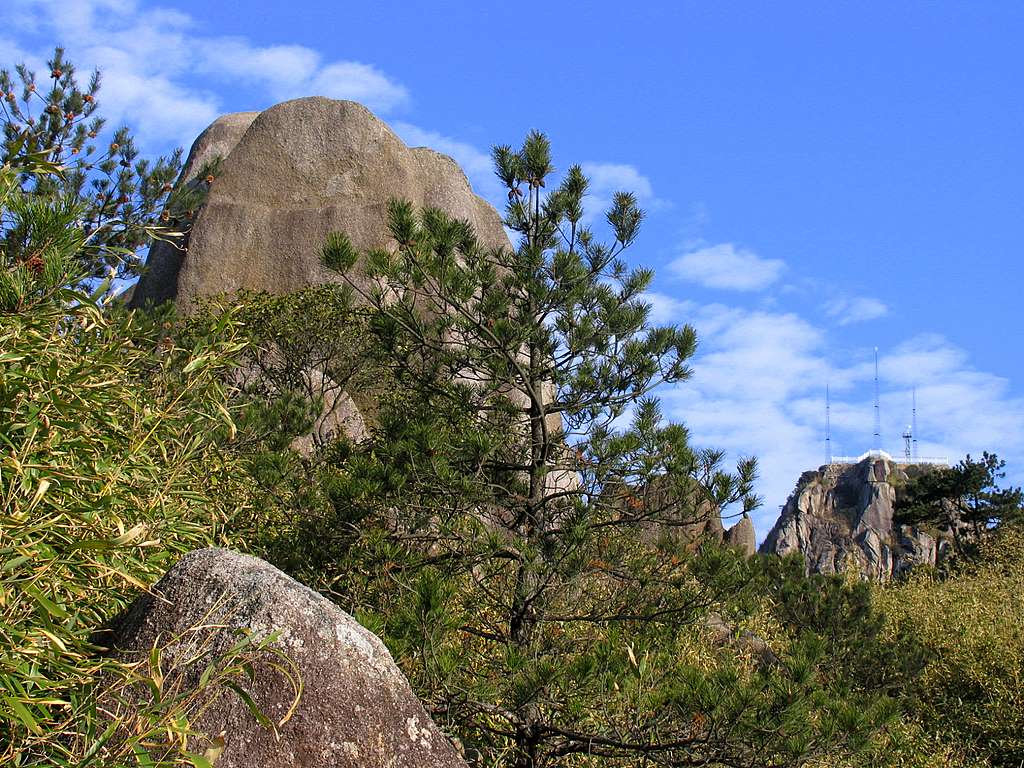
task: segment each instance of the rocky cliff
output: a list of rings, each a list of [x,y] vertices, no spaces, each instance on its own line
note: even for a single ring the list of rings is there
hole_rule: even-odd
[[[386,220],[386,205],[391,198],[407,199],[418,207],[437,207],[471,223],[484,246],[509,245],[498,211],[473,193],[464,173],[452,159],[426,148],[410,148],[366,108],[354,102],[311,97],[281,103],[262,112],[235,113],[218,118],[194,143],[177,185],[207,185],[206,177],[197,178],[212,161],[219,160],[216,175],[209,181],[204,202],[197,212],[185,247],[157,241],[150,250],[145,271],[130,301],[135,307],[172,300],[186,312],[198,297],[245,289],[283,293],[338,279],[321,265],[321,248],[329,232],[344,231],[360,251],[386,247],[391,243]]]
[[[803,474],[785,505],[778,520],[760,547],[761,554],[786,554],[799,551],[805,557],[808,571],[814,573],[837,573],[848,567],[858,568],[866,577],[885,580],[918,564],[937,564],[950,547],[949,534],[893,524],[894,504],[900,488],[912,477],[929,470],[928,466],[896,464],[886,453],[868,455],[857,464],[830,464]]]

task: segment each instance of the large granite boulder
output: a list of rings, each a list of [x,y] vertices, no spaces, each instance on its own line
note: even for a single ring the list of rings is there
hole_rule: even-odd
[[[894,525],[893,516],[898,490],[911,476],[931,470],[931,466],[898,464],[885,454],[867,456],[855,464],[830,464],[803,474],[775,524],[760,547],[760,553],[783,555],[797,551],[803,555],[809,573],[836,573],[853,567],[869,578],[887,580],[917,565],[936,565],[950,549],[951,532]]]
[[[218,118],[195,140],[176,183],[177,187],[190,186],[204,189],[205,179],[201,172],[207,165],[227,157],[260,112],[227,113]],[[146,271],[139,283],[132,287],[129,302],[131,306],[141,306],[147,303],[159,304],[177,298],[177,281],[186,251],[187,244],[160,239],[151,246],[146,265]]]
[[[195,142],[179,184],[195,183],[194,177],[208,161],[221,156],[220,168],[195,219],[185,249],[159,243],[150,250],[146,271],[130,299],[134,307],[173,299],[186,313],[198,298],[244,288],[284,293],[338,278],[322,266],[320,253],[327,234],[343,230],[358,249],[386,247],[392,242],[386,224],[386,205],[391,198],[407,199],[417,206],[434,206],[471,223],[484,246],[507,246],[509,242],[496,209],[474,194],[461,168],[450,158],[426,148],[410,148],[366,108],[354,102],[311,97],[281,103],[262,112],[227,115],[214,122]]]
[[[193,723],[201,733],[224,735],[224,750],[215,764],[220,768],[465,768],[450,740],[434,725],[381,641],[326,598],[310,590],[262,560],[213,547],[193,552],[181,559],[148,594],[141,597],[100,638],[121,660],[146,663],[152,647],[162,645],[161,666],[168,686],[194,690],[208,664],[238,642],[241,631],[260,639],[278,633],[273,645],[286,655],[302,679],[303,689],[295,712],[279,727],[279,735],[258,723],[241,697],[227,689]],[[253,666],[253,677],[241,682],[263,714],[275,723],[283,719],[294,701],[294,689],[280,669],[280,659],[265,651]]]
[[[307,372],[302,377],[311,383],[310,389],[321,394],[321,410],[314,420],[311,431],[294,439],[290,447],[302,455],[309,457],[318,448],[327,444],[343,435],[351,442],[358,443],[365,441],[370,435],[365,419],[350,395],[336,386],[331,387],[330,378],[318,371]]]

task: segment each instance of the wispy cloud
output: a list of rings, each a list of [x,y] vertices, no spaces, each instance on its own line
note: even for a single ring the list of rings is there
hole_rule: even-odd
[[[669,414],[689,427],[696,443],[727,449],[733,457],[755,454],[761,467],[758,489],[767,502],[754,516],[759,538],[767,533],[801,473],[825,463],[824,392],[826,383],[831,384],[833,454],[857,455],[873,446],[872,350],[868,348],[833,353],[828,331],[791,312],[770,312],[716,305],[695,306],[664,294],[655,294],[655,307],[665,321],[693,323],[701,340],[692,380],[663,393]],[[880,356],[882,447],[894,454],[902,453],[902,433],[911,416],[912,389],[917,388],[919,454],[955,459],[992,449],[1008,460],[1014,478],[1024,477],[1024,399],[1014,396],[1006,378],[972,368],[968,353],[935,333],[908,339]]]
[[[403,85],[371,63],[327,59],[309,47],[291,44],[257,45],[245,37],[205,35],[191,16],[176,10],[142,4],[136,0],[83,0],[61,5],[34,0],[11,0],[0,12],[0,22],[7,33],[39,44],[17,46],[10,37],[0,39],[0,56],[5,64],[26,61],[32,68],[42,71],[54,40],[63,41],[73,62],[102,69],[104,77],[101,98],[104,113],[112,124],[129,121],[141,142],[149,147],[188,146],[197,134],[225,110],[219,95],[228,87],[252,93],[251,109],[261,109],[279,101],[313,95],[358,101],[384,117],[412,104],[410,94]],[[494,173],[489,150],[403,120],[391,120],[393,129],[409,144],[427,146],[454,157],[466,173],[475,191],[501,210],[506,198]],[[596,221],[616,190],[633,191],[648,210],[666,205],[655,196],[650,180],[634,167],[625,163],[587,162],[584,169],[592,180],[588,210]]]
[[[244,38],[204,34],[190,16],[170,8],[144,7],[135,0],[82,0],[61,4],[29,0],[12,0],[0,13],[8,33],[39,42],[37,46],[0,43],[5,65],[23,60],[40,70],[54,40],[64,45],[73,61],[80,65],[100,68],[105,78],[101,96],[103,112],[114,125],[129,119],[141,141],[150,145],[187,144],[224,109],[216,89],[247,87],[253,92],[252,109],[262,109],[277,101],[312,95],[354,99],[383,114],[410,102],[406,88],[372,65],[354,61],[329,61],[310,48],[294,45],[259,46]]]
[[[386,113],[409,102],[408,91],[372,65],[353,61],[326,62],[313,50],[295,45],[256,47],[240,37],[214,41],[214,48],[200,57],[196,64],[196,71],[221,78],[232,77],[266,89],[275,102],[308,95],[316,95],[357,101],[377,112]]]
[[[405,121],[392,122],[393,129],[409,146],[426,146],[450,156],[460,164],[477,193],[492,203],[500,212],[506,204],[506,193],[495,173],[490,153],[476,146],[436,131],[426,129]],[[668,204],[656,197],[650,180],[632,165],[619,163],[587,162],[580,165],[590,181],[588,193],[584,202],[586,223],[601,221],[604,213],[610,206],[615,192],[624,191],[635,193],[640,206],[648,210],[664,208]]]
[[[786,266],[782,260],[762,258],[753,251],[737,247],[731,243],[723,243],[694,250],[671,261],[669,265],[670,272],[681,278],[710,288],[743,291],[756,291],[766,288],[776,281]]]
[[[870,297],[839,297],[825,304],[824,308],[827,316],[835,319],[841,326],[873,320],[886,316],[889,312],[888,306],[878,299]]]
[[[656,196],[651,181],[632,164],[589,161],[580,164],[589,181],[588,193],[584,202],[587,221],[599,221],[610,207],[615,193],[620,192],[629,192],[635,195],[640,206],[648,212],[666,207],[667,203]]]
[[[693,313],[697,305],[692,302],[678,299],[667,294],[653,291],[649,291],[642,294],[642,299],[651,305],[650,322],[656,325],[684,322],[689,314]]]

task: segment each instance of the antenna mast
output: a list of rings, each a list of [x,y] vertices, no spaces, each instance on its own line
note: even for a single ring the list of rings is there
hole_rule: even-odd
[[[828,383],[826,386],[826,425],[825,423],[826,431],[826,454],[827,464],[832,464],[832,453],[830,435],[830,391]]]
[[[918,457],[918,446],[917,433],[918,435],[916,412],[916,386],[912,390],[912,423],[911,427],[912,437],[912,457],[915,461]]]
[[[874,347],[875,363],[874,392],[875,395],[874,406],[874,450],[881,450],[880,429],[879,387],[878,368],[878,348]]]

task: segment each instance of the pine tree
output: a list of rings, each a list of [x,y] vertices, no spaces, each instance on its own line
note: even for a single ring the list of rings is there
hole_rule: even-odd
[[[79,83],[74,65],[65,58],[63,49],[58,47],[48,62],[49,80],[47,87],[22,63],[13,70],[0,70],[0,118],[3,124],[3,142],[0,146],[0,163],[17,167],[30,158],[44,158],[61,171],[44,175],[25,173],[18,176],[22,189],[38,198],[74,204],[79,209],[76,223],[93,247],[78,254],[84,272],[93,278],[113,275],[124,278],[136,275],[141,265],[137,252],[155,234],[167,238],[188,224],[187,211],[197,203],[189,198],[189,191],[172,195],[172,185],[180,170],[182,153],[180,149],[154,162],[141,158],[129,128],[121,126],[111,133],[105,131],[105,120],[98,115],[101,72],[93,71],[86,86]],[[20,259],[33,240],[29,233],[5,221],[2,228],[2,245],[9,259]]]
[[[554,173],[547,138],[532,132],[519,150],[504,146],[494,149],[495,170],[509,192],[505,223],[519,238],[515,248],[484,248],[468,223],[397,200],[389,206],[389,226],[398,248],[359,254],[343,234],[332,234],[324,249],[325,264],[341,272],[373,311],[371,326],[392,364],[399,389],[382,407],[376,438],[346,459],[330,482],[335,514],[310,572],[328,571],[331,589],[347,589],[343,603],[386,638],[435,712],[491,758],[526,768],[572,755],[632,764],[648,760],[667,765],[792,765],[846,744],[849,733],[863,734],[883,713],[868,702],[832,701],[806,673],[807,659],[793,662],[801,671],[716,663],[702,669],[685,662],[710,608],[720,606],[752,578],[742,558],[696,540],[707,520],[734,503],[752,510],[755,461],[744,458],[734,474],[722,469],[722,452],[691,448],[685,427],[664,421],[655,392],[659,386],[686,381],[697,338],[692,327],[653,327],[644,294],[653,276],[649,270],[628,268],[621,255],[636,239],[643,216],[632,194],[618,193],[606,217],[613,239],[600,243],[583,216],[587,179],[577,165],[548,193]]]
[[[928,471],[913,479],[901,491],[895,507],[895,522],[902,525],[932,525],[952,533],[955,551],[960,555],[973,553],[982,535],[1003,523],[1024,522],[1024,497],[1020,488],[1001,488],[998,481],[1005,476],[1005,461],[993,454],[984,451],[980,460],[973,460],[969,454],[955,466]]]

